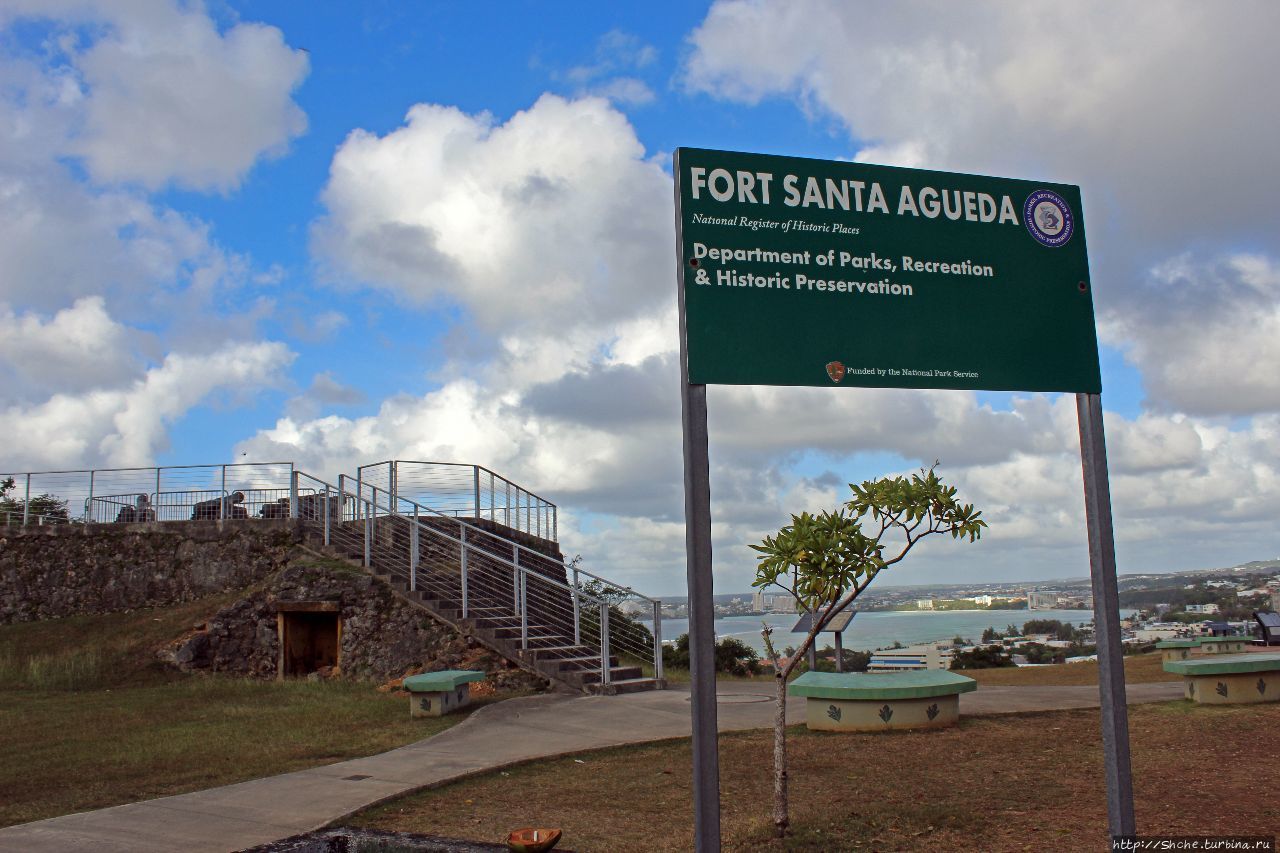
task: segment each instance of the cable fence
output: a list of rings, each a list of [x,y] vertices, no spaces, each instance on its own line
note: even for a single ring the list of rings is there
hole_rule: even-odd
[[[12,481],[13,485],[0,503],[0,512],[9,518],[21,513],[28,524],[64,521],[103,523],[134,521],[165,521],[212,518],[288,517],[288,512],[281,513],[282,499],[287,503],[293,469],[293,463],[240,463],[234,464],[0,473],[0,482]]]

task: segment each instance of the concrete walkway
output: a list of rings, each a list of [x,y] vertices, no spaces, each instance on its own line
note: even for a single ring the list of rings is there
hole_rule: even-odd
[[[326,826],[373,803],[408,792],[526,760],[623,744],[689,736],[691,731],[688,690],[676,689],[608,697],[551,695],[523,698],[486,706],[456,726],[432,738],[378,755],[268,778],[0,829],[0,851],[201,851],[235,851]],[[1098,688],[1090,687],[985,687],[961,697],[961,714],[970,715],[1097,707]],[[772,726],[771,685],[726,682],[719,685],[719,728],[724,731]],[[1127,685],[1130,703],[1176,700],[1182,697],[1182,682]],[[788,700],[788,722],[803,721],[803,698]]]

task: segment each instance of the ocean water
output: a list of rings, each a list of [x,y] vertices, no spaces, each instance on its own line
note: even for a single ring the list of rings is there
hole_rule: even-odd
[[[948,641],[957,636],[978,641],[986,628],[991,627],[1003,633],[1009,624],[1020,626],[1032,619],[1054,619],[1076,625],[1092,622],[1092,610],[975,610],[971,611],[915,611],[859,612],[841,637],[844,649],[868,651],[891,646],[896,640],[906,646],[937,641]],[[794,614],[770,614],[762,616],[737,616],[717,618],[714,623],[717,639],[735,637],[763,654],[764,648],[761,632],[762,622],[774,627],[773,642],[780,653],[786,646],[799,646],[805,635],[789,632],[800,616]],[[670,642],[688,630],[687,619],[662,619],[663,641]],[[834,645],[834,635],[824,632],[817,640],[817,646]],[[1125,609],[1120,613],[1126,617],[1136,611]]]

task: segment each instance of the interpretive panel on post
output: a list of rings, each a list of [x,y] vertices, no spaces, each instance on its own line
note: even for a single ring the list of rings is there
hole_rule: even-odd
[[[695,384],[746,384],[1100,392],[1100,375],[1080,193],[1076,186],[853,163],[681,148],[675,159],[689,382]]]

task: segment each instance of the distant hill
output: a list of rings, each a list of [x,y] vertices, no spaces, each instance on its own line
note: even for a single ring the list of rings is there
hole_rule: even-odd
[[[1038,588],[1052,588],[1064,590],[1090,586],[1090,577],[1082,576],[1025,581],[1006,581],[990,583],[975,582],[955,584],[876,585],[865,594],[868,600],[909,593],[918,598],[950,598],[961,592],[969,594],[983,589]],[[1204,578],[1274,572],[1280,574],[1280,557],[1257,560],[1229,567],[1190,569],[1162,572],[1122,573],[1118,576],[1120,589],[1161,580],[1176,580],[1181,584]],[[750,600],[754,591],[750,590],[743,592],[717,593],[713,598],[715,605],[729,605],[734,598]],[[665,604],[687,604],[687,595],[659,596]]]

